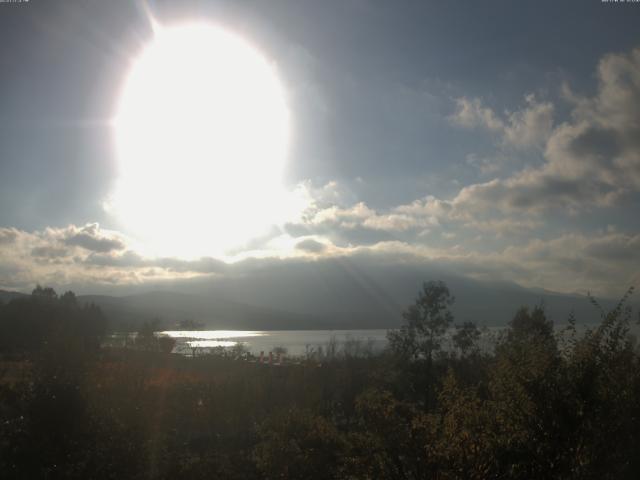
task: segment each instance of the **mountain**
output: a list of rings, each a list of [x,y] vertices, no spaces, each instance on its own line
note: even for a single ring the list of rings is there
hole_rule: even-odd
[[[26,298],[28,295],[24,293],[12,291],[0,290],[0,303],[7,303],[12,300],[18,298]]]
[[[586,297],[524,288],[514,283],[476,280],[432,268],[376,266],[342,262],[323,261],[289,264],[284,269],[277,266],[214,280],[204,279],[165,285],[165,290],[118,297],[110,296],[80,296],[79,300],[98,304],[116,324],[137,323],[158,317],[168,326],[187,319],[203,322],[208,328],[229,329],[329,329],[394,328],[402,323],[402,310],[415,301],[423,281],[434,279],[445,281],[456,299],[453,309],[456,322],[472,321],[479,325],[496,326],[506,325],[520,306],[543,305],[549,317],[558,324],[565,323],[572,311],[580,323],[596,323],[599,319],[598,313]],[[606,299],[601,301],[603,308],[610,308],[616,303]]]
[[[511,282],[478,280],[450,272],[433,264],[405,263],[385,263],[365,257],[351,257],[306,261],[247,261],[231,265],[224,275],[178,280],[153,285],[119,286],[116,295],[82,295],[78,297],[81,302],[92,302],[100,306],[110,320],[113,328],[133,328],[145,321],[159,317],[167,329],[184,320],[194,320],[216,329],[331,329],[394,328],[402,324],[402,310],[414,302],[424,280],[444,280],[456,299],[453,309],[456,322],[472,321],[479,325],[496,326],[506,325],[520,306],[544,305],[549,318],[558,324],[565,323],[572,311],[579,323],[596,323],[599,319],[598,312],[584,295],[561,294],[541,289],[528,289]],[[4,302],[23,295],[17,292],[0,291],[0,297]],[[611,308],[616,302],[605,299],[600,302],[605,309]]]
[[[593,323],[599,320],[598,313],[584,295],[572,295],[525,288],[514,283],[478,280],[455,274],[433,266],[415,265],[381,265],[350,259],[338,259],[319,262],[306,262],[292,263],[282,266],[277,265],[226,278],[182,284],[190,292],[233,301],[242,301],[266,308],[281,308],[303,315],[312,315],[331,320],[344,328],[386,328],[401,325],[401,312],[414,301],[425,280],[444,280],[456,299],[453,309],[456,322],[473,321],[478,325],[496,326],[505,325],[520,306],[544,305],[549,317],[556,323],[565,323],[572,311],[580,323]],[[616,302],[605,299],[600,302],[604,308],[611,308]]]
[[[316,316],[293,313],[282,310],[249,305],[218,298],[167,291],[153,291],[146,293],[120,297],[100,295],[82,295],[77,298],[82,303],[93,303],[99,306],[115,328],[135,327],[145,321],[159,319],[164,328],[170,329],[183,320],[193,320],[203,323],[206,328],[217,329],[297,329],[314,327],[323,329],[338,328],[337,324],[330,319]]]

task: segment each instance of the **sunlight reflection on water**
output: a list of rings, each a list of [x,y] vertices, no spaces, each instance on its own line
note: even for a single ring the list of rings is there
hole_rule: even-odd
[[[306,354],[310,349],[316,350],[320,347],[326,347],[330,342],[334,341],[340,344],[351,341],[360,341],[369,345],[373,351],[381,351],[386,345],[386,330],[310,330],[288,331],[243,331],[221,330],[179,331],[167,331],[159,332],[160,335],[165,335],[175,338],[177,342],[175,353],[191,354],[191,348],[202,348],[204,351],[218,347],[229,348],[241,343],[248,351],[255,355],[261,352],[267,353],[279,347],[284,347],[289,355],[297,356]]]
[[[166,331],[160,332],[160,334],[169,336],[175,338],[187,338],[207,340],[216,340],[233,338],[235,339],[240,338],[262,336],[269,334],[263,331],[250,331],[228,330],[203,330],[195,331],[197,330],[190,331]]]
[[[284,348],[288,356],[304,356],[330,348],[337,348],[337,351],[347,348],[351,351],[376,353],[381,351],[387,346],[386,329],[363,329],[359,330],[283,330],[279,331],[209,330],[168,330],[156,334],[170,336],[176,340],[175,354],[193,355],[196,348],[201,353],[210,352],[217,348],[230,349],[238,345],[254,355],[258,355],[263,351],[266,355],[280,347]],[[489,353],[493,351],[500,336],[506,327],[486,327],[481,329],[482,333],[477,344],[482,352]],[[453,328],[445,333],[441,349],[445,352],[453,350],[452,336],[456,333]],[[556,325],[556,336],[559,342],[568,334],[565,330],[566,324]],[[587,328],[595,328],[596,325],[576,325],[578,336],[582,336]],[[121,333],[112,335],[113,339],[135,338],[135,334]],[[640,327],[632,324],[631,331],[636,337],[640,336]]]
[[[186,342],[190,347],[206,348],[225,347],[223,348],[231,347],[235,346],[238,342],[233,341],[215,340],[195,340]]]

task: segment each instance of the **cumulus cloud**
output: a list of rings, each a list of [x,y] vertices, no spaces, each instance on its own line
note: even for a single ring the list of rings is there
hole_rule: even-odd
[[[0,245],[10,244],[14,242],[18,235],[18,230],[11,228],[0,228]]]
[[[491,218],[486,214],[495,211],[495,202],[501,199],[492,186],[500,181],[494,179],[492,182],[466,187],[452,200],[442,200],[430,195],[407,204],[400,205],[384,211],[373,210],[363,202],[347,207],[309,208],[305,216],[297,223],[290,223],[285,226],[285,232],[294,237],[302,237],[312,235],[326,236],[339,245],[344,238],[357,245],[371,245],[381,242],[401,239],[412,241],[431,232],[439,232],[446,238],[453,238],[455,234],[454,229],[463,228],[479,232],[491,232],[495,235],[501,236],[532,231],[540,226],[540,220],[534,218],[504,217]],[[522,199],[514,198],[512,202],[519,204],[526,201],[526,191]],[[486,187],[489,191],[483,196],[478,190]]]
[[[552,209],[574,212],[594,207],[613,205],[630,192],[640,190],[640,48],[628,54],[608,55],[601,60],[598,69],[599,88],[595,96],[590,98],[571,97],[574,107],[569,120],[551,129],[553,107],[547,103],[540,104],[532,97],[527,98],[528,106],[525,110],[510,114],[507,121],[499,120],[477,101],[472,102],[465,99],[455,116],[457,123],[467,126],[483,125],[490,130],[500,130],[507,142],[525,145],[546,140],[544,146],[544,163],[539,167],[527,168],[505,179],[495,179],[485,183],[466,186],[450,203],[458,211],[475,212],[497,210],[503,213],[516,212],[538,213]]]
[[[616,296],[622,287],[640,282],[640,235],[607,230],[596,234],[565,234],[547,239],[535,238],[525,242],[487,251],[474,249],[459,243],[445,243],[438,246],[413,241],[387,240],[368,245],[361,244],[337,246],[319,237],[308,237],[294,244],[301,257],[312,256],[347,258],[357,256],[375,256],[377,263],[408,267],[426,262],[431,265],[478,279],[507,280],[531,287],[543,286],[547,289],[566,292],[589,291]],[[50,229],[37,232],[17,231],[14,243],[0,246],[0,287],[28,290],[37,282],[61,287],[67,285],[83,285],[85,289],[144,284],[151,281],[178,281],[203,276],[231,277],[258,269],[279,268],[293,257],[280,258],[274,257],[248,259],[231,265],[209,257],[193,260],[173,258],[147,258],[132,250],[105,252],[91,252],[79,247],[71,247],[74,251],[58,250],[59,237],[65,238],[60,230]],[[431,200],[404,207],[417,215],[422,209],[438,210],[437,201]]]
[[[0,288],[29,290],[35,283],[43,283],[55,285],[82,284],[91,285],[118,284],[138,284],[149,280],[187,278],[196,275],[209,275],[223,272],[227,265],[221,260],[206,257],[194,260],[187,260],[176,258],[147,258],[130,249],[126,237],[120,233],[103,230],[96,223],[83,226],[72,225],[62,228],[49,227],[43,230],[30,232],[16,229],[2,229],[0,238],[10,240],[0,242]]]
[[[369,248],[361,247],[358,251],[371,251],[398,259],[397,255],[404,257],[404,262],[411,261],[415,262],[428,261],[445,269],[479,279],[502,280],[512,281],[527,287],[543,287],[549,290],[568,293],[585,293],[589,291],[602,295],[618,296],[631,285],[637,285],[640,280],[640,271],[637,267],[640,263],[640,234],[608,232],[594,235],[574,234],[565,234],[549,239],[534,239],[521,245],[514,245],[491,252],[472,251],[462,248],[437,248],[401,242],[385,242]]]
[[[527,106],[523,109],[508,114],[508,120],[504,127],[503,140],[506,144],[524,148],[532,146],[542,146],[549,137],[552,130],[553,124],[554,106],[548,102],[538,102],[533,94],[529,94],[525,98]]]
[[[461,97],[456,100],[457,110],[450,118],[452,122],[462,127],[469,128],[485,128],[494,131],[500,131],[504,129],[504,123],[495,113],[492,109],[483,105],[482,100],[478,98],[472,99]]]
[[[102,234],[98,224],[89,224],[79,229],[75,227],[70,227],[68,234],[64,240],[64,243],[69,246],[78,246],[90,251],[99,252],[109,252],[115,250],[121,250],[125,248],[124,242],[119,238]]]
[[[605,292],[611,295],[618,295],[630,285],[637,285],[640,278],[640,271],[637,267],[640,263],[640,234],[606,233],[595,235],[574,234],[565,234],[549,240],[536,239],[523,246],[508,247],[501,255],[507,262],[521,262],[528,272],[516,280],[523,284],[531,286],[544,285],[559,291],[569,291],[575,288],[585,291]]]
[[[407,205],[402,205],[384,212],[379,212],[369,207],[364,202],[360,202],[350,207],[331,206],[326,208],[313,207],[308,209],[302,221],[302,226],[297,226],[302,231],[318,231],[318,227],[325,227],[347,229],[353,230],[359,228],[376,231],[401,232],[421,228],[426,228],[438,223],[438,215],[442,213],[440,209],[444,204],[434,197],[429,197],[424,200],[419,200]],[[296,226],[289,226],[291,233],[296,232]]]
[[[498,114],[492,109],[484,105],[481,99],[477,98],[473,99],[463,97],[456,100],[456,110],[450,119],[454,124],[466,128],[476,128],[485,129],[500,135],[502,144],[519,148],[542,147],[550,135],[553,127],[554,106],[549,102],[539,102],[534,94],[527,94],[525,98],[525,107],[511,112],[507,111],[502,115]]]
[[[359,232],[367,232],[367,240],[347,244],[336,242],[342,253],[360,248],[403,250],[422,258],[440,258],[472,275],[503,276],[530,286],[544,285],[564,291],[571,285],[600,290],[622,283],[634,283],[638,274],[629,266],[638,263],[632,252],[638,237],[612,233],[596,236],[562,234],[553,239],[551,230],[544,229],[549,218],[575,218],[596,208],[616,207],[625,196],[640,190],[640,48],[630,53],[604,56],[597,67],[598,87],[592,98],[567,95],[571,109],[565,121],[554,124],[554,104],[540,101],[533,95],[525,96],[525,107],[499,115],[477,99],[459,98],[457,112],[451,120],[464,127],[485,129],[500,137],[499,155],[506,155],[504,147],[519,149],[535,147],[540,162],[508,175],[465,186],[447,200],[430,196],[380,211],[361,201],[350,204],[312,203],[299,222],[289,224],[285,230],[294,237],[314,235],[331,239]],[[481,162],[486,173],[496,173],[488,162]],[[476,253],[474,241],[482,253]],[[436,237],[448,242],[436,242]]]

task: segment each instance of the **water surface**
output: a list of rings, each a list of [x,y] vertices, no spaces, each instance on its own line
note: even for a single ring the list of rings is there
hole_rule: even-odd
[[[381,351],[387,344],[385,329],[366,329],[364,330],[296,330],[262,331],[216,330],[188,331],[165,331],[160,333],[176,339],[177,343],[174,351],[178,353],[191,354],[194,347],[205,353],[217,347],[231,348],[239,344],[255,355],[259,355],[262,351],[267,354],[279,347],[286,349],[288,355],[299,356],[317,352],[321,349],[324,353],[328,348],[345,349],[343,348],[359,349],[360,354],[368,349],[373,353]]]

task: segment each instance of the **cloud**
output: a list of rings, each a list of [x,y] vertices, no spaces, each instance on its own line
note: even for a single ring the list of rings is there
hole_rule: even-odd
[[[506,157],[502,155],[492,157],[480,156],[474,152],[466,155],[465,159],[467,164],[477,168],[480,171],[481,175],[490,175],[498,173],[502,164],[506,163]]]
[[[402,232],[415,229],[428,227],[438,223],[437,216],[438,200],[433,197],[428,197],[425,201],[419,200],[408,205],[402,205],[384,212],[379,212],[369,207],[363,201],[349,207],[340,207],[335,205],[321,209],[316,205],[312,205],[306,212],[299,224],[288,224],[288,231],[293,234],[297,233],[322,232],[327,230],[339,228],[343,230],[355,230],[360,229],[384,232]]]
[[[16,229],[2,229],[3,238],[8,237],[11,241],[0,242],[0,288],[29,290],[37,283],[57,285],[67,285],[72,283],[89,286],[109,284],[116,285],[140,284],[153,279],[157,280],[164,279],[186,278],[196,275],[214,274],[227,268],[224,262],[211,258],[203,258],[195,260],[186,260],[175,258],[146,258],[129,248],[127,238],[118,232],[103,230],[96,223],[83,226],[72,225],[62,228],[49,227],[43,230],[30,232]]]
[[[542,152],[553,131],[555,106],[551,103],[539,101],[533,93],[524,96],[525,105],[514,111],[506,111],[501,115],[494,112],[491,108],[484,106],[480,99],[469,99],[465,97],[460,98],[456,101],[457,109],[449,118],[452,123],[461,127],[485,130],[498,138],[496,145],[497,150],[489,155],[472,152],[466,155],[465,159],[467,164],[478,169],[482,177],[496,176],[507,171],[511,171],[525,160],[531,160],[530,155]]]
[[[456,99],[457,110],[450,118],[453,123],[466,128],[485,128],[489,130],[498,132],[504,129],[504,122],[497,116],[493,110],[487,107],[483,106],[481,99],[477,98],[471,99],[464,97]]]
[[[70,235],[64,239],[64,244],[71,246],[78,246],[90,251],[99,252],[109,252],[115,250],[121,250],[126,247],[122,240],[116,237],[112,237],[106,236],[100,233],[100,229],[98,223],[93,223],[85,226],[75,232],[71,229]]]
[[[441,232],[445,238],[453,238],[455,229],[464,228],[479,232],[490,232],[498,236],[528,232],[540,227],[540,221],[534,218],[506,217],[488,218],[486,213],[495,210],[495,202],[501,199],[502,192],[496,192],[494,185],[499,183],[499,179],[486,183],[463,188],[453,200],[449,201],[429,196],[383,211],[378,211],[361,202],[349,207],[310,208],[299,222],[285,225],[284,231],[294,237],[303,237],[311,235],[320,235],[328,238],[338,245],[373,245],[380,242],[396,240],[416,241],[418,236],[423,236],[431,232]],[[523,196],[511,200],[516,206],[528,201],[525,192],[513,191]],[[486,195],[478,190],[487,189]]]
[[[574,106],[569,120],[550,130],[553,109],[551,105],[537,103],[533,97],[527,97],[528,106],[525,110],[509,115],[509,121],[501,122],[477,101],[463,100],[455,117],[458,123],[467,126],[483,125],[490,130],[500,130],[509,143],[531,144],[546,139],[544,147],[544,163],[538,167],[530,167],[503,179],[497,179],[464,187],[450,203],[455,210],[476,213],[495,211],[506,213],[520,212],[539,213],[550,210],[572,212],[587,210],[592,207],[602,207],[614,205],[631,192],[640,190],[640,48],[628,54],[604,56],[598,67],[599,89],[593,98],[570,97]]]
[[[304,252],[309,253],[315,254],[322,253],[327,250],[327,246],[323,243],[317,241],[313,239],[309,238],[301,241],[296,244],[295,248]]]
[[[18,230],[11,228],[0,228],[0,245],[5,245],[13,243],[16,239],[18,235]]]
[[[640,280],[640,271],[637,267],[640,263],[640,234],[613,233],[588,234],[565,234],[549,239],[534,239],[521,245],[514,245],[491,252],[472,251],[461,248],[434,248],[401,242],[382,243],[366,250],[394,258],[394,262],[400,261],[398,257],[405,257],[403,263],[427,261],[442,268],[477,279],[511,281],[527,287],[542,287],[548,290],[569,293],[585,293],[589,291],[602,295],[618,296],[631,285],[637,285]],[[360,253],[366,249],[359,248]]]
[[[485,129],[499,135],[503,146],[508,146],[523,149],[534,147],[542,148],[552,132],[554,116],[554,106],[549,102],[539,102],[534,94],[526,94],[525,99],[525,106],[521,109],[499,115],[490,108],[483,105],[482,99],[477,98],[471,99],[464,97],[456,99],[456,111],[449,117],[452,123],[461,127]]]
[[[136,251],[126,236],[92,224],[28,232],[11,228],[0,228],[0,288],[31,288],[35,283],[103,285],[140,285],[163,280],[179,281],[199,277],[221,277],[252,271],[248,266],[285,265],[284,259],[348,258],[371,255],[386,264],[407,265],[423,261],[476,278],[511,280],[527,286],[539,286],[562,291],[587,290],[617,294],[621,285],[637,284],[640,244],[639,234],[595,231],[580,216],[588,212],[616,207],[625,199],[640,192],[640,48],[626,54],[606,55],[597,69],[598,87],[592,96],[580,96],[564,88],[570,111],[564,120],[554,123],[555,106],[528,95],[522,108],[498,114],[477,99],[460,98],[453,122],[464,127],[480,128],[499,138],[494,157],[472,157],[470,161],[496,177],[464,186],[446,198],[429,195],[382,209],[362,200],[337,180],[316,187],[310,180],[299,185],[301,207],[295,219],[240,249],[234,265],[209,257],[191,260],[168,257],[149,258]],[[512,155],[535,155],[538,161],[515,172],[503,172],[493,167],[490,159]],[[567,219],[584,229],[583,233],[567,233]]]
[[[35,257],[53,259],[61,257],[65,257],[69,255],[69,251],[67,248],[52,246],[39,246],[41,247],[36,247],[31,250],[31,254]]]
[[[615,233],[570,234],[552,231],[558,226],[546,227],[554,218],[560,226],[569,218],[580,223],[580,216],[598,209],[610,209],[620,205],[625,198],[640,191],[640,48],[626,54],[607,55],[600,61],[597,72],[598,88],[592,97],[565,95],[571,109],[564,121],[554,124],[555,105],[527,94],[523,108],[499,115],[476,99],[459,98],[457,111],[452,120],[458,125],[487,130],[500,138],[498,156],[530,148],[540,161],[504,176],[465,186],[447,200],[430,195],[392,208],[375,209],[361,200],[350,204],[313,203],[299,222],[289,224],[285,230],[292,236],[317,236],[331,239],[343,255],[365,248],[381,252],[402,251],[420,258],[439,259],[470,275],[512,279],[528,286],[545,286],[559,290],[576,289],[614,292],[622,284],[637,283],[639,273],[632,267],[639,262],[632,249],[637,246],[638,236]],[[473,157],[472,162],[479,161],[486,174],[501,173],[490,162]],[[353,232],[367,232],[366,241],[357,239]],[[333,241],[341,237],[357,241],[347,244]]]
[[[636,237],[574,235],[552,231],[558,226],[546,227],[554,219],[560,226],[569,218],[580,223],[579,216],[597,209],[616,207],[627,195],[640,191],[640,49],[627,54],[604,56],[598,67],[598,88],[592,97],[568,96],[570,112],[564,121],[554,124],[555,105],[528,94],[521,109],[499,115],[478,100],[460,99],[454,121],[463,126],[488,130],[500,137],[498,156],[530,148],[540,161],[505,176],[465,186],[447,200],[430,195],[391,208],[377,209],[362,201],[349,202],[345,195],[329,195],[320,189],[309,190],[309,206],[299,220],[285,225],[284,232],[295,238],[313,236],[314,241],[326,241],[333,246],[323,255],[351,254],[366,249],[391,253],[387,249],[407,252],[421,258],[440,259],[472,275],[510,278],[530,286],[543,285],[565,290],[572,284],[575,288],[612,289],[614,284],[636,278],[627,265],[615,264],[615,258],[630,254],[626,244],[635,245]],[[550,263],[543,261],[542,251],[557,249]],[[328,192],[339,191],[340,184],[332,181],[327,187]],[[485,173],[500,173],[486,168]],[[578,280],[572,282],[569,272]],[[296,249],[305,253],[304,247]]]
[[[618,295],[630,285],[637,285],[640,280],[640,271],[637,267],[640,263],[640,234],[610,233],[588,235],[572,233],[563,235],[549,240],[536,239],[523,246],[510,246],[502,252],[502,257],[508,262],[522,262],[526,269],[528,275],[517,280],[524,285],[544,285],[548,288],[564,291],[573,288],[585,291],[604,292],[611,295]]]
[[[552,104],[548,102],[538,102],[533,94],[529,94],[525,98],[527,105],[524,109],[508,114],[508,120],[504,127],[503,140],[505,144],[523,148],[534,146],[543,146],[552,132],[553,122],[554,108]]]
[[[563,234],[547,239],[535,238],[522,243],[494,249],[490,252],[468,249],[458,244],[436,247],[394,240],[368,246],[332,247],[332,258],[370,258],[378,265],[410,270],[419,265],[429,265],[434,269],[452,272],[480,280],[498,280],[514,282],[527,287],[542,287],[548,290],[569,293],[585,293],[590,291],[599,295],[618,296],[630,285],[637,285],[640,280],[640,234],[613,232],[600,232],[589,234]],[[280,261],[276,259],[268,259],[263,261],[251,262],[230,266],[231,275],[237,267],[246,272],[247,265],[277,265]],[[282,260],[283,266],[289,260]]]
[[[601,294],[617,295],[625,286],[640,283],[640,234],[607,231],[588,234],[564,234],[547,239],[536,238],[489,251],[451,242],[452,237],[438,246],[413,241],[387,240],[368,245],[336,246],[320,237],[303,239],[294,244],[300,261],[309,256],[328,258],[375,258],[378,264],[410,269],[419,264],[426,264],[477,279],[508,280],[530,287],[543,286],[547,289],[566,292],[591,291]],[[59,288],[79,284],[84,291],[102,291],[106,288],[125,288],[165,281],[178,282],[200,277],[230,278],[272,268],[285,268],[295,257],[279,258],[275,254],[266,258],[250,258],[231,265],[211,257],[192,260],[173,258],[147,258],[132,250],[105,252],[92,252],[76,246],[74,251],[56,250],[66,230],[49,228],[38,232],[17,231],[13,244],[0,246],[0,287],[28,291],[37,283],[49,284]],[[404,207],[414,213],[438,210],[437,201],[432,199]]]
[[[226,264],[222,261],[209,257],[205,257],[195,260],[186,260],[177,258],[169,257],[146,258],[132,250],[128,250],[124,252],[115,254],[111,253],[92,253],[83,259],[83,263],[90,266],[113,267],[128,269],[155,268],[164,270],[171,273],[198,273],[203,274],[218,273],[225,270]]]

